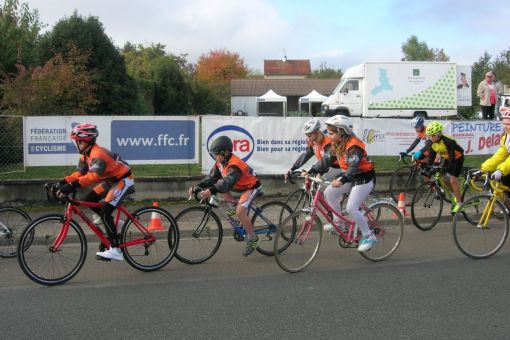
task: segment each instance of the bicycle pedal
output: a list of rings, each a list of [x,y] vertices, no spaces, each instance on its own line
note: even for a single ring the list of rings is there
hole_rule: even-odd
[[[111,262],[111,259],[105,258],[98,255],[96,255],[96,260],[104,261],[107,262]]]

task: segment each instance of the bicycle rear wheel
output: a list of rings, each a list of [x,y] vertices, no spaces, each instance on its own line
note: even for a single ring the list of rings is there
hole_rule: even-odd
[[[419,172],[419,170],[417,170],[412,166],[404,166],[397,169],[392,175],[390,181],[389,188],[390,194],[394,202],[398,204],[399,195],[402,191],[405,195],[405,202],[406,206],[410,206],[412,202],[412,196],[416,190],[423,182],[423,178]]]
[[[377,243],[369,251],[363,252],[359,252],[360,255],[369,260],[375,262],[384,260],[394,253],[400,244],[402,240],[404,229],[404,219],[397,207],[390,203],[384,202],[376,202],[369,206],[367,211],[365,211],[365,217],[372,232],[377,237]]]
[[[128,246],[122,248],[126,260],[133,268],[143,271],[154,271],[159,269],[168,264],[175,254],[179,243],[179,231],[174,217],[167,211],[159,207],[142,207],[131,214],[135,218],[156,237],[156,241],[149,241],[139,244]],[[149,236],[139,229],[136,225],[133,219],[129,218],[124,224],[122,228],[121,239],[122,244],[133,241],[145,239]],[[155,217],[159,217],[161,223],[156,226],[154,226],[152,221]]]
[[[194,206],[186,209],[179,213],[176,218],[180,231],[180,237],[179,246],[175,257],[182,262],[188,264],[197,264],[202,263],[213,257],[219,249],[222,242],[223,232],[222,225],[218,216],[213,211],[201,206]]]
[[[85,261],[87,253],[87,243],[85,235],[81,228],[74,220],[70,221],[67,235],[58,250],[53,250],[52,247],[54,242],[59,235],[63,227],[64,215],[47,215],[39,218],[34,221],[22,232],[18,246],[18,261],[23,272],[33,281],[44,285],[56,285],[64,283],[74,277],[81,269]]]
[[[310,203],[310,195],[303,189],[298,189],[291,193],[287,198],[285,202],[293,211],[297,211],[308,207]]]
[[[443,203],[443,197],[436,183],[432,182],[426,182],[420,186],[413,195],[411,207],[411,215],[414,225],[419,229],[425,231],[432,229],[439,221],[442,215]]]
[[[274,243],[274,251],[277,264],[284,270],[291,273],[299,272],[311,264],[318,253],[322,239],[322,235],[323,229],[321,221],[316,216],[312,219],[308,211],[303,210],[295,212],[286,218],[281,224]],[[279,249],[285,249],[280,252]]]
[[[274,242],[277,231],[282,222],[294,212],[288,205],[278,201],[273,201],[264,204],[258,208],[261,210],[255,212],[252,217],[252,223],[254,227],[254,231],[258,236],[260,242],[256,250],[260,253],[269,256],[274,256]],[[291,239],[287,235],[283,235],[287,240],[287,244],[282,242],[282,246],[278,249],[281,253],[288,245]]]
[[[30,222],[31,220],[30,216],[24,211],[20,209],[12,207],[4,207],[0,209],[0,257],[10,258],[11,257],[15,257],[17,253],[17,248],[20,236],[22,232]]]
[[[491,198],[491,195],[480,195],[471,198],[464,202],[461,207],[462,213],[458,213],[454,216],[453,225],[453,234],[455,242],[460,251],[469,257],[477,259],[487,258],[497,253],[503,246],[508,235],[509,227],[509,219],[504,206],[500,201],[496,201],[493,207],[493,210],[485,226],[480,225],[480,221],[483,213]]]

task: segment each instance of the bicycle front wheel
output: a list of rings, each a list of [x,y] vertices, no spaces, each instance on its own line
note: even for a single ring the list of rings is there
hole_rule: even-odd
[[[77,223],[73,220],[69,222],[69,228],[66,236],[62,243],[58,249],[53,249],[53,245],[56,239],[60,234],[63,227],[64,215],[47,215],[39,218],[34,221],[22,232],[18,246],[18,262],[23,272],[33,281],[45,285],[56,285],[64,283],[74,277],[80,270],[85,262],[87,251],[87,241],[84,233]]]
[[[303,189],[298,189],[290,194],[287,198],[285,202],[293,211],[297,211],[308,207],[310,203],[310,195]]]
[[[277,264],[284,270],[288,272],[293,273],[301,271],[311,264],[318,253],[322,239],[322,235],[323,229],[321,221],[315,216],[310,216],[308,211],[302,210],[295,212],[286,218],[281,224],[274,243],[274,251]],[[283,249],[283,251],[278,250]]]
[[[508,235],[509,227],[509,219],[504,206],[500,201],[495,200],[492,212],[485,222],[482,219],[482,215],[486,209],[491,199],[491,195],[479,195],[471,198],[464,202],[461,207],[459,212],[454,216],[453,227],[453,234],[456,245],[466,256],[477,259],[487,258],[497,253],[503,246]]]
[[[10,258],[11,257],[15,257],[17,253],[17,248],[20,236],[22,232],[30,222],[31,220],[30,216],[24,211],[20,209],[12,207],[4,207],[0,209],[0,257]]]
[[[400,244],[402,240],[404,229],[404,219],[397,207],[390,203],[384,202],[376,202],[369,206],[365,213],[365,217],[372,232],[377,237],[377,243],[368,251],[359,253],[360,255],[369,260],[375,262],[384,260],[394,253]]]
[[[443,197],[436,183],[432,182],[426,182],[420,186],[413,195],[411,207],[411,215],[414,225],[419,229],[425,231],[432,229],[439,221],[442,215],[443,203]]]
[[[186,264],[197,264],[205,262],[214,256],[222,243],[223,231],[221,222],[219,218],[213,211],[201,206],[195,206],[186,209],[179,213],[176,218],[180,231],[181,236],[178,249],[176,255],[177,259]]]
[[[170,262],[176,252],[179,242],[179,231],[174,217],[167,211],[159,207],[142,207],[131,214],[135,218],[156,237],[156,241],[150,241],[128,246],[122,248],[126,261],[134,268],[143,271],[155,271],[163,267]],[[139,241],[147,238],[147,234],[138,228],[134,220],[130,218],[124,224],[122,228],[121,239],[121,243],[124,244],[128,242]],[[154,225],[153,220],[158,217],[161,222]]]
[[[399,196],[400,192],[405,194],[405,202],[406,206],[410,206],[412,202],[412,196],[416,190],[423,182],[423,178],[415,167],[411,166],[404,166],[397,169],[392,175],[390,181],[389,188],[390,194],[394,202],[398,203]]]
[[[269,256],[274,256],[274,242],[277,231],[282,222],[294,212],[288,205],[278,201],[273,201],[263,204],[259,209],[261,210],[256,210],[252,217],[252,222],[255,234],[257,234],[260,241],[259,246],[255,249],[260,253]],[[288,245],[290,238],[285,235],[283,236],[287,238],[287,245],[282,242],[282,246],[278,251],[283,251]]]

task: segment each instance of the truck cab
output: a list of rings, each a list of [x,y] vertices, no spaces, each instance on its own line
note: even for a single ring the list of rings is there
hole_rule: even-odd
[[[323,115],[330,116],[340,114],[348,116],[362,116],[362,91],[361,91],[363,79],[350,79],[344,78],[335,89],[332,95],[327,100],[322,103],[322,109]]]

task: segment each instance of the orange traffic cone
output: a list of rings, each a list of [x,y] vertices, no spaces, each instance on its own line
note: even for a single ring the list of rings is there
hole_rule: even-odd
[[[404,192],[399,193],[398,208],[401,212],[403,216],[408,216],[406,209],[405,199],[405,195]]]
[[[156,212],[152,212],[150,224],[148,228],[146,228],[150,231],[155,231],[164,230],[164,227],[162,226],[161,219],[160,215]],[[158,202],[153,202],[153,206],[155,207],[159,207]]]

